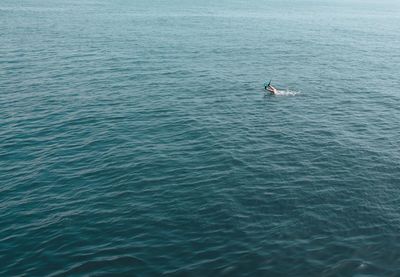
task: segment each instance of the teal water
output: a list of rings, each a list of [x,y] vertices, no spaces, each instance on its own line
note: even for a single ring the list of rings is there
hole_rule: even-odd
[[[338,276],[395,275],[400,272],[400,35],[400,5],[398,1],[311,1],[225,0],[221,1],[57,0],[1,0],[0,8],[0,276],[155,276]],[[290,92],[275,96],[264,95],[263,82],[270,79],[279,88]]]

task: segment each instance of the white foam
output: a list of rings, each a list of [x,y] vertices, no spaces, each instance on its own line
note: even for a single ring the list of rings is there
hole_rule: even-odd
[[[281,96],[294,96],[300,94],[300,91],[293,91],[288,89],[286,90],[277,90],[277,93],[274,95]]]

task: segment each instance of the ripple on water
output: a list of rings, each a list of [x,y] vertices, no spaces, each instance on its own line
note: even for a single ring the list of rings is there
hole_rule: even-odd
[[[356,10],[353,4],[327,3],[310,6],[298,1],[290,10],[284,2],[268,7],[259,1],[240,3],[164,3],[76,1],[65,3],[44,0],[40,2],[3,0],[0,5],[0,17],[5,26],[1,34],[0,57],[0,260],[2,276],[175,275],[211,276],[218,275],[281,276],[395,275],[399,270],[399,188],[400,146],[398,141],[399,99],[395,87],[400,60],[396,53],[398,30],[397,20],[384,4],[369,3]],[[273,77],[277,87],[289,87],[275,96],[264,95],[262,81]]]

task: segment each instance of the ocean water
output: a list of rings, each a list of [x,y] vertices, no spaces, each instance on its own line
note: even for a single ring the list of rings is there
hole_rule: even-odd
[[[1,0],[0,8],[0,276],[383,276],[398,276],[400,269],[400,1],[314,0],[284,1],[272,0],[172,1],[106,0]],[[263,92],[263,82],[271,80],[282,91],[274,97]]]

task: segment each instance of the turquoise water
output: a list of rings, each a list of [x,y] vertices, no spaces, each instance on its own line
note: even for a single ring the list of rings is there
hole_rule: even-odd
[[[218,1],[38,0],[2,0],[0,7],[0,276],[151,276],[164,274],[170,276],[329,276],[394,275],[400,273],[400,78],[400,5],[398,1],[272,1],[252,0]],[[275,96],[264,95],[263,82],[268,80],[285,92]]]

